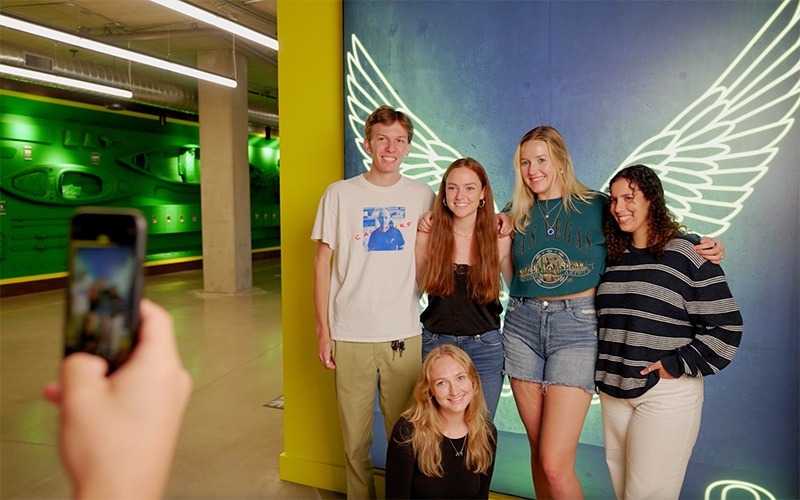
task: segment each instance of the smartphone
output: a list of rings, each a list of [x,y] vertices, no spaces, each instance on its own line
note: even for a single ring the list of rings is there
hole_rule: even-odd
[[[143,215],[136,209],[81,208],[71,217],[68,256],[68,267],[67,304],[64,339],[64,356],[77,352],[85,352],[101,356],[108,361],[109,374],[118,368],[128,359],[137,341],[139,325],[139,308],[143,287],[143,264],[146,247],[146,225]]]

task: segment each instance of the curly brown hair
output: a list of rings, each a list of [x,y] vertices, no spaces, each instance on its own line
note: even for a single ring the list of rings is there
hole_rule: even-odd
[[[667,243],[678,236],[686,232],[685,227],[676,221],[674,216],[667,207],[662,184],[656,172],[652,168],[639,164],[624,168],[615,174],[609,182],[608,190],[618,180],[627,180],[631,189],[640,191],[650,203],[648,218],[648,232],[647,249],[649,253],[659,259],[664,255]],[[607,199],[603,219],[603,232],[606,239],[607,257],[610,263],[619,262],[626,250],[631,246],[633,237],[632,233],[622,231],[616,221],[610,209],[610,200]]]

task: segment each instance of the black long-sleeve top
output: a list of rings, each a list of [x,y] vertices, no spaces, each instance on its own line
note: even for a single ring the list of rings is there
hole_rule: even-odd
[[[460,456],[456,456],[456,449],[461,451],[466,437],[449,440],[446,436],[441,441],[443,477],[429,477],[422,473],[417,464],[411,443],[401,444],[409,439],[413,431],[413,425],[404,418],[400,418],[394,427],[387,451],[386,468],[386,499],[488,499],[489,488],[493,472],[497,432],[495,427],[491,422],[487,421],[491,428],[493,451],[493,462],[486,474],[477,474],[468,470],[465,465],[466,451]]]

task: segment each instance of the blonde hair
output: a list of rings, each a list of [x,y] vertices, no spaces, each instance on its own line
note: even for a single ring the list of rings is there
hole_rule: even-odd
[[[442,357],[449,356],[466,369],[467,375],[473,384],[474,392],[472,400],[466,408],[465,418],[468,428],[465,464],[468,470],[474,473],[487,473],[494,459],[493,444],[494,437],[488,424],[487,410],[478,373],[469,356],[462,349],[450,344],[444,344],[434,348],[425,358],[420,377],[413,391],[410,408],[401,416],[411,423],[413,429],[410,438],[400,444],[411,444],[417,464],[422,473],[430,477],[443,477],[444,473],[441,464],[442,458],[440,445],[444,437],[440,429],[438,405],[431,391],[431,382],[430,374],[433,364]]]
[[[522,234],[531,220],[530,211],[537,197],[523,181],[521,171],[521,149],[524,144],[530,141],[538,140],[543,142],[547,145],[548,151],[556,169],[556,174],[562,185],[562,200],[565,212],[572,210],[578,211],[575,204],[575,199],[585,202],[598,195],[588,187],[580,182],[575,175],[574,168],[563,138],[555,128],[548,126],[539,126],[529,131],[522,137],[517,146],[514,157],[515,185],[512,197],[512,205],[509,213],[514,229]]]

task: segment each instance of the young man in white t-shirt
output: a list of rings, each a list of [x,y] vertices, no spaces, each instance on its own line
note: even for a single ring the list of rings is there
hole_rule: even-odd
[[[380,406],[388,437],[399,416],[406,407],[421,367],[421,329],[419,321],[419,298],[415,281],[414,245],[419,217],[431,209],[434,193],[427,184],[401,176],[400,164],[410,151],[414,126],[405,114],[387,106],[380,106],[365,121],[364,149],[373,156],[370,170],[365,174],[331,184],[320,201],[311,238],[317,242],[314,270],[314,299],[319,359],[325,368],[335,370],[336,389],[346,457],[347,498],[376,498],[370,455],[376,375]],[[374,232],[375,240],[369,244]]]

